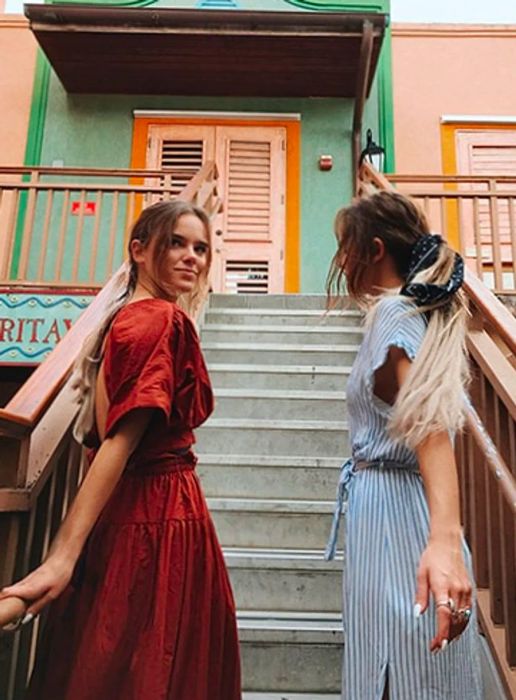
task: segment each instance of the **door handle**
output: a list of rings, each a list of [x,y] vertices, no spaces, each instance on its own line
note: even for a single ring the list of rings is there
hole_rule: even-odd
[[[223,231],[221,229],[217,229],[216,231],[215,229],[215,235],[220,237],[221,236],[223,235]]]

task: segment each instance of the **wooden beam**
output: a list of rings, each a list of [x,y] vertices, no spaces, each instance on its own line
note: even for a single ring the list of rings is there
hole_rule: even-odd
[[[358,191],[358,179],[359,163],[361,148],[361,137],[363,116],[370,78],[374,39],[373,34],[373,24],[368,20],[364,21],[357,78],[355,96],[352,136],[352,166],[354,189],[355,195]]]

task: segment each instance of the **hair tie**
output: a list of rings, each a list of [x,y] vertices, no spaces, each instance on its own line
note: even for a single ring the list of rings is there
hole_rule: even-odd
[[[402,288],[400,293],[413,299],[417,305],[421,306],[437,304],[448,299],[456,293],[463,283],[464,277],[464,262],[461,256],[456,252],[452,273],[447,283],[441,285],[433,283],[412,283],[412,279],[421,271],[429,268],[437,262],[443,241],[442,237],[436,234],[422,236],[412,249],[406,283]]]

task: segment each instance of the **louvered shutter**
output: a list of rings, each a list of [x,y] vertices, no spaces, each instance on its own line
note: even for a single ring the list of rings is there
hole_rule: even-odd
[[[214,156],[215,144],[215,131],[213,127],[179,126],[164,126],[154,125],[149,127],[147,165],[149,169],[161,170],[165,173],[170,172],[170,176],[164,175],[160,178],[155,180],[153,184],[163,184],[171,179],[171,196],[177,195],[207,160],[212,160]],[[156,201],[160,197],[154,196],[151,201]]]
[[[224,180],[224,202],[223,223],[222,286],[226,291],[240,293],[251,292],[262,293],[283,291],[284,277],[283,255],[285,220],[285,129],[277,127],[217,127],[217,161]]]
[[[470,170],[472,175],[484,175],[499,176],[508,175],[512,176],[516,175],[516,141],[513,146],[509,144],[500,146],[478,145],[472,145],[470,153]],[[498,226],[502,251],[502,261],[510,261],[511,227],[509,207],[515,205],[514,199],[498,200],[497,212]],[[481,239],[483,245],[491,245],[492,233],[491,210],[489,200],[480,198],[478,208],[479,228]],[[515,190],[516,198],[516,189],[514,184],[508,183],[498,187],[506,191]]]
[[[269,260],[232,260],[230,259],[225,261],[225,268],[224,272],[225,282],[225,291],[229,293],[240,293],[267,294],[269,291]]]
[[[203,163],[203,159],[204,145],[202,140],[181,141],[172,139],[164,139],[161,141],[160,164],[160,169],[176,173],[172,178],[172,187],[174,195],[180,192],[194,175],[201,167]],[[161,177],[161,182],[165,182],[165,177]]]
[[[479,129],[457,130],[456,140],[458,173],[465,175],[499,176],[516,174],[516,130]],[[480,235],[484,282],[491,288],[496,287],[493,268],[494,254],[490,200],[480,194],[486,191],[486,184],[480,183],[460,184],[459,189],[479,192],[479,197],[477,201],[478,214],[475,222],[474,202],[464,201],[462,208],[463,245],[465,254],[472,262],[475,271],[477,263],[477,249],[476,230]],[[503,266],[501,283],[503,288],[514,289],[515,280],[511,268],[513,264],[513,247],[511,243],[511,217],[516,229],[516,186],[512,183],[503,183],[499,182],[496,189],[515,193],[514,197],[497,200],[496,213],[498,221],[499,241],[497,248]]]
[[[228,156],[226,196],[227,217],[226,222],[226,240],[243,241],[270,240],[271,234],[270,218],[271,214],[271,144],[267,142],[260,142],[230,140],[228,144],[229,151]]]

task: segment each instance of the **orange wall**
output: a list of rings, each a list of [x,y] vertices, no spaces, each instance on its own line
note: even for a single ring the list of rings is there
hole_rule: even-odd
[[[516,116],[516,98],[514,73],[516,57],[516,26],[458,25],[424,25],[394,24],[392,33],[396,172],[401,173],[435,174],[443,172],[441,152],[441,116],[446,114],[504,116]]]
[[[23,165],[29,118],[36,54],[36,42],[28,27],[28,22],[19,15],[0,14],[0,143],[0,165]]]

